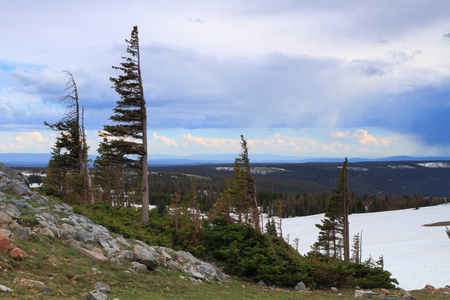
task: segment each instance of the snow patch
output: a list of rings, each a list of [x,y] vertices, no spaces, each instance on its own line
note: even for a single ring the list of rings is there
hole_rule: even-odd
[[[415,167],[408,165],[388,165],[389,168],[394,169],[415,169]]]
[[[251,172],[252,174],[261,175],[267,175],[273,173],[289,172],[291,171],[282,168],[272,167],[253,167],[251,168]],[[234,171],[234,167],[215,167],[216,170],[221,171]]]
[[[450,162],[427,162],[425,163],[418,163],[417,165],[424,167],[431,168],[450,168]]]

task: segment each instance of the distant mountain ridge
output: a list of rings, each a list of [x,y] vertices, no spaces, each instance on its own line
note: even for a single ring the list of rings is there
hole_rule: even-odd
[[[235,158],[240,155],[237,153],[231,153],[227,154],[201,154],[181,156],[158,154],[149,154],[149,165],[164,166],[189,165],[220,164],[234,163]],[[0,162],[12,167],[46,167],[51,156],[51,153],[0,153]],[[249,154],[251,163],[298,163],[321,162],[326,163],[343,162],[345,157],[319,157],[315,158],[309,157],[285,156],[265,154]],[[399,156],[391,156],[393,157],[373,158],[347,157],[350,163],[363,162],[402,161],[450,161],[450,157],[421,157]],[[94,160],[96,156],[91,155],[90,159]]]

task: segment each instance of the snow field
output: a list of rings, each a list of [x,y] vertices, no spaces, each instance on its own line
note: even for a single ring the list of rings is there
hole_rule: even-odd
[[[427,283],[437,287],[443,287],[450,284],[450,240],[446,234],[444,226],[426,227],[421,225],[450,220],[450,204],[429,207],[373,213],[353,214],[349,216],[351,247],[353,236],[362,231],[362,256],[364,261],[370,256],[376,261],[383,255],[385,269],[392,273],[392,277],[398,280],[400,288],[407,290],[422,289]],[[299,238],[298,250],[301,254],[305,254],[311,250],[311,246],[317,241],[319,231],[315,224],[320,224],[325,214],[320,215],[282,219],[282,236],[287,240],[289,234],[289,243],[295,248],[294,239]]]

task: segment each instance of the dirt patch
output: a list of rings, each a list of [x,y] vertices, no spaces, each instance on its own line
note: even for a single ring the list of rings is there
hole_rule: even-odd
[[[443,222],[439,222],[428,224],[427,224],[422,225],[428,227],[441,226],[450,226],[450,221],[445,221]]]

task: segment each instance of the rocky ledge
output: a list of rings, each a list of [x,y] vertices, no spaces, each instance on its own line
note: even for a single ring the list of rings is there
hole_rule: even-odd
[[[152,246],[138,240],[128,240],[111,232],[107,228],[96,224],[88,218],[80,214],[76,214],[70,206],[47,197],[36,194],[29,190],[25,182],[17,175],[14,180],[10,178],[10,170],[4,167],[0,173],[0,253],[9,253],[17,260],[25,260],[28,254],[13,244],[16,239],[29,239],[31,235],[36,234],[44,235],[54,239],[63,239],[72,247],[76,249],[82,254],[93,260],[106,263],[123,264],[125,259],[132,260],[131,271],[136,272],[150,272],[158,268],[164,268],[183,272],[189,275],[189,280],[194,282],[215,280],[220,281],[226,281],[228,276],[212,265],[196,258],[190,253],[157,246]],[[21,219],[22,215],[31,213],[37,220],[37,225],[29,226]],[[97,289],[88,294],[88,299],[106,299],[103,291]],[[15,284],[39,286],[39,283],[35,283],[23,278],[17,278]],[[10,287],[0,286],[0,290],[7,291],[12,289]],[[18,196],[10,196],[13,192]]]

